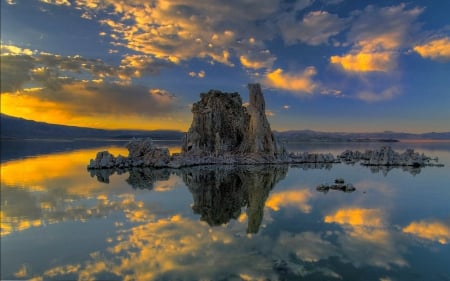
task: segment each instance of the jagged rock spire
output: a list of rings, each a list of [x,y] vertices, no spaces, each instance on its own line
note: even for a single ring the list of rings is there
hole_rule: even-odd
[[[249,84],[249,103],[248,107],[244,107],[241,98],[238,93],[225,93],[215,90],[211,90],[207,93],[202,93],[200,101],[194,104],[192,110],[193,116],[193,120],[190,128],[186,135],[182,148],[182,152],[197,155],[206,155],[211,154],[218,155],[241,154],[262,154],[266,157],[276,157],[278,152],[278,148],[265,113],[265,101],[259,84]]]

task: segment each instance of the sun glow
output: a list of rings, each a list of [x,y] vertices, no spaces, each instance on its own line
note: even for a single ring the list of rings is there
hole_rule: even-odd
[[[1,96],[1,112],[11,116],[23,118],[40,122],[45,122],[53,124],[76,126],[106,129],[122,129],[151,130],[166,129],[186,131],[188,127],[190,118],[173,117],[169,116],[163,117],[150,117],[137,114],[98,114],[78,115],[70,109],[61,104],[55,102],[43,100],[31,95],[23,95],[11,93],[3,93]]]

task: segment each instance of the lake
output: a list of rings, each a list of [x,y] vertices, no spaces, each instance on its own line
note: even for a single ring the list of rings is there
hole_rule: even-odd
[[[1,279],[58,280],[366,280],[450,280],[450,142],[402,142],[389,144],[397,151],[410,147],[440,160],[445,166],[409,170],[398,168],[390,170],[372,169],[358,165],[336,164],[329,166],[302,165],[236,166],[214,166],[177,169],[87,172],[86,166],[99,150],[109,150],[114,154],[128,155],[122,141],[2,141],[1,178]],[[330,152],[337,154],[347,149],[380,148],[382,143],[289,143],[288,151]],[[357,187],[355,192],[330,191],[318,193],[316,186],[323,183],[332,183],[338,177]],[[159,142],[175,153],[180,147],[174,142]]]

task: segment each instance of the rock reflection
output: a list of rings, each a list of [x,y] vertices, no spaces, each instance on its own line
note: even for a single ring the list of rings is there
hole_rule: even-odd
[[[385,176],[387,176],[390,171],[400,169],[404,172],[408,172],[414,176],[420,173],[421,172],[421,168],[420,167],[406,166],[367,166],[369,167],[371,172],[374,173],[381,173]]]
[[[129,176],[126,182],[135,189],[144,189],[153,190],[155,181],[167,181],[172,173],[175,173],[175,171],[171,169],[158,169],[150,168],[134,167],[127,169],[118,169],[114,168],[110,169],[105,169],[89,170],[91,177],[96,177],[99,182],[106,183],[110,183],[110,176],[116,174],[120,175],[125,173],[129,173]]]
[[[206,222],[211,226],[226,224],[232,219],[237,219],[241,214],[242,208],[246,208],[246,212],[248,219],[247,233],[257,233],[263,217],[264,206],[270,192],[277,182],[284,178],[288,170],[288,165],[265,165],[253,166],[249,165],[233,166],[215,165],[211,166],[198,166],[179,169],[168,169],[134,168],[128,170],[129,176],[126,181],[135,189],[145,189],[152,190],[156,181],[167,181],[172,173],[181,177],[192,194],[194,202],[192,208],[195,213],[201,215],[201,220]],[[109,183],[109,177],[115,173],[122,174],[126,170],[114,169],[90,170],[91,176],[96,176],[100,182]]]
[[[194,212],[201,215],[201,220],[205,221],[211,226],[219,225],[227,223],[232,219],[237,219],[241,214],[241,209],[246,206],[246,212],[248,219],[247,233],[257,233],[262,220],[265,203],[270,192],[277,182],[284,178],[288,169],[286,165],[280,166],[210,166],[194,167],[181,170],[183,180],[191,192],[194,200],[193,208]]]

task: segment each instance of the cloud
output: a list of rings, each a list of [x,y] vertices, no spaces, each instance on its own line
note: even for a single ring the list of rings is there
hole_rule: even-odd
[[[265,51],[255,52],[250,52],[249,54],[240,56],[240,62],[245,68],[254,69],[256,69],[255,70],[264,68],[265,69],[270,69],[276,59],[273,55],[270,54],[270,51],[266,50]]]
[[[65,122],[72,125],[85,126],[95,123],[94,119],[101,120],[110,129],[113,125],[112,118],[128,116],[129,124],[123,120],[115,122],[123,127],[143,125],[144,119],[148,122],[152,119],[159,118],[171,118],[173,111],[177,106],[177,100],[173,95],[162,89],[153,89],[149,87],[130,83],[132,78],[144,75],[154,75],[167,66],[167,62],[144,55],[130,55],[123,58],[120,65],[116,66],[107,64],[100,60],[88,59],[78,56],[64,56],[28,50],[13,46],[2,46],[2,50],[8,50],[1,56],[1,105],[3,113],[26,118],[60,124]],[[169,122],[160,120],[159,126]]]
[[[31,75],[30,71],[34,66],[34,60],[31,56],[27,55],[2,55],[0,63],[1,79],[1,92],[14,92],[22,89],[23,84],[31,79]]]
[[[99,22],[109,29],[105,31],[111,39],[111,44],[124,47],[141,54],[154,56],[156,58],[163,59],[175,64],[193,58],[202,58],[227,65],[233,66],[232,58],[247,54],[248,50],[253,49],[262,42],[254,40],[255,36],[261,40],[273,36],[273,32],[267,32],[271,28],[264,29],[265,21],[279,9],[279,2],[267,0],[260,1],[252,0],[244,2],[234,1],[215,0],[205,2],[181,0],[169,1],[155,1],[151,3],[143,0],[132,1],[99,1],[95,2],[76,0],[75,5],[79,8],[89,13],[96,13],[100,11],[112,12],[116,14]],[[256,51],[260,50],[259,46]]]
[[[276,115],[275,112],[274,112],[271,110],[266,110],[265,113],[267,117],[272,117]]]
[[[414,46],[413,49],[415,51],[421,56],[425,58],[429,58],[435,60],[450,60],[450,37],[446,37],[442,38],[431,40],[425,44],[419,45]]]
[[[361,91],[357,93],[357,98],[369,102],[377,102],[386,100],[390,100],[394,98],[401,93],[398,87],[394,86],[392,86],[379,92],[375,92],[366,90]]]
[[[299,41],[311,45],[318,45],[328,43],[329,38],[338,34],[347,26],[348,19],[339,18],[337,15],[331,14],[325,11],[314,11],[305,15],[301,21],[297,22],[295,13],[283,16],[278,23],[284,41],[288,44],[294,44]]]
[[[285,73],[280,67],[274,70],[267,73],[266,76],[265,82],[267,86],[283,90],[294,92],[302,92],[311,94],[313,92],[317,85],[311,78],[317,73],[315,67],[309,66],[304,71],[297,73]]]
[[[127,55],[123,57],[120,63],[119,69],[117,70],[117,74],[119,78],[124,79],[130,79],[133,77],[141,77],[147,75],[151,75],[151,76],[159,74],[163,69],[170,68],[171,64],[164,60],[158,59],[154,57],[147,55]]]
[[[330,56],[330,63],[338,66],[345,71],[357,73],[378,72],[388,72],[396,68],[399,50],[411,44],[412,36],[418,28],[415,22],[418,16],[422,13],[423,9],[417,8],[407,9],[405,3],[400,5],[380,8],[369,5],[362,11],[353,12],[354,19],[351,25],[351,28],[347,36],[348,40],[347,44],[351,44],[351,49],[347,54]]]
[[[58,6],[62,5],[67,6],[71,6],[71,3],[67,0],[39,0],[42,2],[48,4],[58,5]]]
[[[124,85],[116,83],[109,83],[102,81],[93,82],[91,81],[76,81],[69,79],[60,78],[53,81],[45,88],[41,88],[30,91],[21,91],[19,96],[7,93],[2,93],[2,109],[8,110],[15,104],[37,114],[44,113],[49,110],[60,112],[68,117],[73,116],[132,115],[138,115],[152,117],[170,112],[173,108],[175,99],[174,96],[164,91],[152,89],[143,86],[135,85]]]
[[[109,78],[113,80],[128,80],[146,75],[157,75],[161,70],[170,66],[166,61],[161,60],[145,55],[127,55],[122,58],[120,65],[116,66],[107,64],[101,60],[95,59],[86,59],[79,55],[71,56],[63,56],[49,53],[34,51],[10,45],[2,45],[1,68],[1,77],[2,81],[1,86],[2,92],[10,92],[20,90],[25,82],[37,82],[46,85],[51,80],[57,80],[58,77],[70,75],[74,79],[90,79]]]
[[[18,55],[26,55],[30,56],[33,55],[34,51],[31,51],[33,50],[27,48],[23,48],[13,45],[7,45],[1,44],[0,52],[3,59],[3,56]]]
[[[340,65],[343,70],[351,72],[371,72],[376,71],[385,72],[394,68],[395,64],[393,60],[395,54],[391,52],[382,52],[374,53],[361,51],[353,54],[347,54],[343,56],[330,56],[330,63]]]
[[[446,244],[450,243],[450,225],[437,221],[420,221],[416,222],[413,222],[408,225],[402,229],[403,232],[412,234],[418,237],[433,241],[439,242],[441,244]]]
[[[203,70],[201,70],[197,73],[194,71],[189,72],[188,75],[192,77],[203,78],[206,76],[206,72]]]

